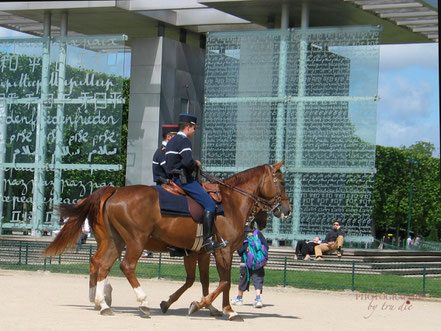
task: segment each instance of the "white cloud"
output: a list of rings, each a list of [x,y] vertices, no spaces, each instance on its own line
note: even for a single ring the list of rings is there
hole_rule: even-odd
[[[431,104],[433,95],[435,91],[435,87],[426,79],[418,77],[412,81],[408,78],[400,75],[391,76],[380,77],[379,92],[380,99],[379,104],[379,114],[380,118],[393,119],[398,122],[415,122],[417,118],[421,119],[430,117],[432,111]]]
[[[440,156],[440,147],[439,143],[440,139],[439,132],[439,127],[438,123],[421,123],[417,125],[396,123],[398,122],[386,120],[378,124],[377,133],[377,144],[384,146],[391,146],[395,147],[406,146],[408,147],[418,141],[424,141],[433,143],[436,148],[436,156]]]
[[[438,68],[438,43],[423,43],[425,44],[385,45],[380,45],[380,71],[389,70],[399,70],[410,66],[421,67]]]

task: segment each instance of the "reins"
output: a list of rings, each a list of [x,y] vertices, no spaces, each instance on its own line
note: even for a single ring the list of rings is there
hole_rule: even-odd
[[[253,194],[243,190],[237,187],[229,185],[222,180],[212,175],[200,170],[201,175],[206,178],[211,182],[215,182],[222,186],[226,187],[239,193],[253,200],[258,208],[254,208],[252,214],[249,216],[253,219],[259,208],[267,212],[273,212],[277,208],[278,208],[282,199],[280,195],[279,195],[274,198],[270,200],[259,197]],[[274,200],[274,202],[271,201]]]

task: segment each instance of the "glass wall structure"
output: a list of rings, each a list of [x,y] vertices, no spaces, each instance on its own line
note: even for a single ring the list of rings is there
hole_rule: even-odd
[[[293,215],[287,220],[271,219],[265,234],[276,244],[323,235],[331,229],[333,220],[340,220],[349,240],[367,242],[372,240],[372,200],[371,195],[375,171],[376,122],[379,51],[378,42],[380,27],[350,27],[300,30],[302,29],[210,33],[207,37],[205,98],[203,117],[203,139],[202,158],[205,169],[223,178],[248,168],[285,159],[284,169],[288,192],[293,208]]]
[[[17,229],[31,231],[37,235],[44,231],[57,229],[59,220],[53,213],[53,207],[60,203],[74,203],[87,196],[99,187],[112,184],[120,177],[121,163],[121,124],[125,42],[125,36],[98,36],[78,37],[67,37],[12,39],[0,39],[0,210],[2,231]]]

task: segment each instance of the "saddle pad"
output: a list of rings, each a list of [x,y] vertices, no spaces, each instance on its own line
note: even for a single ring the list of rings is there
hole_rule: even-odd
[[[174,215],[192,217],[189,210],[189,203],[187,199],[192,200],[196,205],[197,203],[188,196],[181,196],[170,193],[162,187],[157,185],[158,186],[153,186],[158,192],[160,208],[162,214]],[[222,204],[217,205],[216,211],[216,215],[223,214],[224,210]],[[200,221],[201,215],[202,217],[202,212],[200,212],[200,215],[194,217],[196,221]]]
[[[188,204],[186,196],[176,195],[171,193],[167,191],[161,186],[153,186],[157,190],[159,197],[159,201],[161,213],[166,214],[185,216],[191,217],[191,215],[189,211]]]

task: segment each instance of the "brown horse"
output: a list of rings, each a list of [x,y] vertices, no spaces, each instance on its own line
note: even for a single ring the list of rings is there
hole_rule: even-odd
[[[125,245],[127,246],[125,256],[120,266],[134,290],[140,305],[140,310],[148,315],[149,311],[146,296],[135,275],[136,264],[144,248],[148,243],[158,239],[171,245],[188,249],[192,247],[196,233],[196,224],[191,218],[161,215],[160,211],[157,191],[151,187],[138,185],[120,188],[107,187],[97,190],[90,196],[71,208],[69,212],[70,219],[56,238],[45,250],[45,255],[55,255],[60,253],[69,245],[73,245],[82,223],[87,216],[93,230],[98,220],[104,221],[105,231],[102,235],[109,238],[106,245],[102,245],[103,257],[98,263],[95,302],[100,308],[102,314],[111,313],[110,307],[106,302],[107,275]],[[264,165],[241,172],[225,180],[221,187],[225,216],[217,216],[215,236],[218,240],[225,239],[231,243],[225,248],[215,252],[216,265],[220,278],[219,285],[215,291],[203,297],[201,301],[192,303],[188,312],[192,313],[211,304],[219,294],[223,291],[223,311],[231,319],[239,319],[238,315],[232,309],[229,302],[229,293],[231,281],[231,266],[233,252],[242,244],[245,222],[256,206],[266,211],[272,211],[276,217],[284,219],[290,215],[291,209],[285,190],[281,170],[283,161],[272,166]]]
[[[202,250],[183,257],[186,274],[186,281],[179,289],[169,296],[169,300],[160,302],[160,307],[163,313],[166,313],[171,305],[178,300],[185,291],[192,286],[195,280],[196,270],[196,264],[198,264],[203,296],[209,295],[209,268],[211,255]],[[103,236],[105,228],[102,218],[97,220],[94,231],[94,235],[97,242],[97,251],[93,256],[91,260],[90,270],[89,293],[89,298],[90,302],[95,303],[95,298],[97,281],[97,277],[100,261],[103,257],[101,246],[103,245],[108,246],[107,240],[109,239],[109,236]],[[168,244],[155,238],[151,238],[144,248],[149,251],[160,252],[168,252]],[[255,215],[249,218],[250,221],[257,223],[259,229],[261,230],[265,228],[267,224],[267,212],[256,210]],[[105,287],[105,300],[110,308],[112,300],[112,287],[108,281]],[[207,307],[211,316],[220,316],[221,314],[212,304]],[[99,305],[95,305],[96,309],[100,309]]]
[[[205,253],[205,251],[200,251],[184,257],[184,264],[187,276],[184,284],[175,292],[171,295],[167,301],[162,301],[160,305],[162,312],[166,313],[169,308],[186,290],[192,286],[195,280],[196,265],[198,263],[203,296],[209,295],[209,273],[210,255]],[[97,245],[97,250],[91,259],[90,266],[89,293],[89,298],[90,302],[95,303],[96,289],[98,273],[103,258],[110,247],[115,247],[115,243],[112,243],[112,236],[108,235],[103,219],[99,213],[93,225],[92,229]],[[62,205],[57,208],[60,213],[60,217],[70,219],[60,231],[60,236],[66,236],[67,233],[76,233],[78,227],[78,223],[82,224],[81,219],[76,212],[79,209],[72,205]],[[144,248],[149,251],[160,252],[168,252],[168,244],[156,238],[151,238],[146,244]],[[104,296],[106,304],[110,307],[112,302],[112,285],[107,281],[104,287]],[[214,306],[210,305],[207,308],[212,316],[220,316],[221,314]],[[259,211],[256,215],[256,219],[261,222],[266,221],[266,213]],[[111,310],[101,310],[101,314],[112,314]],[[78,203],[77,207],[89,202],[84,199]],[[95,304],[95,309],[101,309],[99,305]],[[106,195],[107,187],[104,190],[104,198]],[[258,226],[265,227],[266,222]],[[73,236],[78,238],[78,234]]]
[[[184,264],[186,272],[186,281],[179,289],[169,296],[169,300],[160,302],[160,307],[163,313],[166,313],[171,305],[178,300],[185,291],[192,286],[195,280],[196,270],[196,264],[198,264],[203,296],[209,295],[209,268],[211,255],[205,253],[205,251],[201,250],[190,255],[184,256]],[[99,261],[103,258],[101,246],[104,245],[107,247],[108,243],[104,243],[110,238],[102,235],[105,231],[104,223],[98,219],[94,231],[94,235],[97,242],[97,251],[93,256],[91,260],[90,271],[89,294],[90,302],[95,303],[95,299],[98,269],[100,264]],[[151,238],[144,248],[149,251],[160,252],[168,252],[168,244],[155,238]],[[257,223],[259,229],[265,229],[267,222],[267,213],[256,209],[255,216],[250,217],[250,221]],[[108,281],[105,287],[105,300],[110,308],[112,300],[112,287]],[[220,316],[221,314],[212,304],[207,307],[211,316]],[[96,309],[101,309],[97,304]]]
[[[166,313],[171,305],[189,288],[193,285],[196,277],[196,264],[198,264],[203,296],[209,295],[209,275],[210,255],[200,251],[183,257],[186,274],[186,281],[178,290],[171,295],[167,301],[162,301],[160,305],[162,312]],[[107,240],[111,237],[107,235],[104,223],[101,218],[97,220],[94,231],[94,236],[97,242],[97,251],[92,257],[90,267],[89,294],[89,298],[90,302],[95,303],[96,287],[99,267],[109,244]],[[168,244],[156,238],[151,238],[144,248],[149,251],[160,252],[169,252]],[[108,281],[105,286],[105,300],[110,308],[112,299],[112,287]],[[221,314],[214,306],[210,305],[207,308],[212,316],[220,316]],[[97,310],[102,308],[96,305]]]

